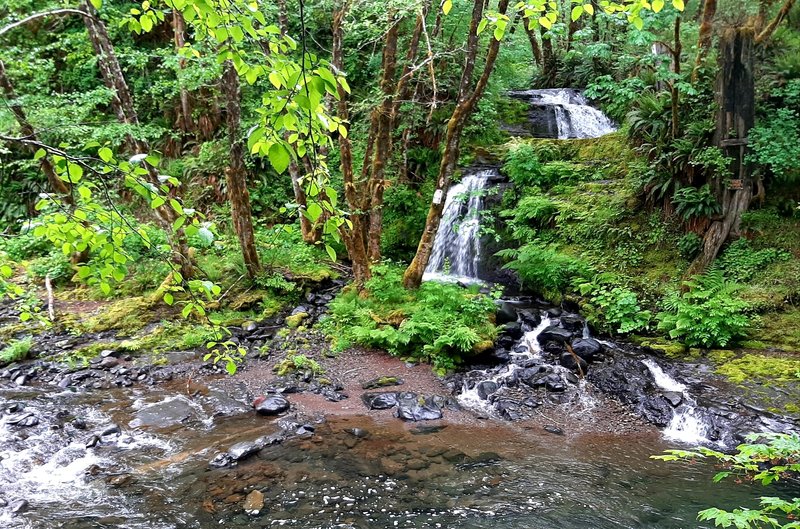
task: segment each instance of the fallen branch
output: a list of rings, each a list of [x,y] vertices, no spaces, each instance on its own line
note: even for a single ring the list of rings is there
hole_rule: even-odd
[[[45,280],[45,286],[47,291],[48,299],[48,313],[50,321],[53,322],[55,321],[54,296],[51,279],[49,274],[47,274]]]
[[[585,376],[580,364],[581,359],[574,351],[570,344],[565,344],[568,352],[570,353],[575,360],[579,375],[582,380]]]
[[[76,14],[85,17],[90,17],[92,16],[85,11],[69,8],[65,8],[61,9],[56,9],[44,12],[36,13],[18,21],[10,24],[0,29],[0,36],[18,27],[26,24],[37,19],[52,16],[57,16],[69,14]]]

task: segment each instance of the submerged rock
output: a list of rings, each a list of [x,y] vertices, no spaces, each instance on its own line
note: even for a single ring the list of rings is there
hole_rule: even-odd
[[[264,495],[261,491],[257,490],[252,490],[246,497],[243,505],[243,509],[249,514],[256,515],[260,513],[264,506]]]
[[[477,384],[476,389],[478,395],[481,399],[486,400],[491,394],[495,393],[498,389],[498,384],[492,381],[484,381]]]
[[[404,420],[417,422],[415,421],[434,420],[441,419],[443,415],[442,410],[437,404],[427,402],[424,404],[417,403],[412,405],[404,404],[399,405],[397,412],[397,417]]]

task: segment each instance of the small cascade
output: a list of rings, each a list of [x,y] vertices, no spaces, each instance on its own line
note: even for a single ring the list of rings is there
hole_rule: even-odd
[[[554,89],[530,90],[508,92],[511,97],[526,101],[529,106],[529,122],[525,131],[511,131],[512,134],[522,132],[537,137],[560,139],[572,139],[595,138],[617,131],[617,126],[604,113],[591,105],[582,93],[576,90],[567,88]]]
[[[481,255],[480,236],[480,212],[483,207],[483,196],[490,179],[499,175],[496,167],[480,170],[467,175],[458,183],[451,186],[446,198],[441,222],[435,238],[432,252],[423,279],[427,280],[434,279],[449,281],[460,281],[471,283],[479,281],[478,270]]]
[[[708,438],[708,427],[703,420],[697,409],[696,402],[688,392],[686,386],[676,380],[668,374],[652,359],[646,359],[641,361],[652,374],[656,385],[667,393],[681,393],[681,403],[676,409],[670,422],[663,432],[665,438],[687,444],[709,444],[713,443]]]

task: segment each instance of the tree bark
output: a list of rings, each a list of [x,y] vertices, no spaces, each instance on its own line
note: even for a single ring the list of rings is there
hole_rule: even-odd
[[[224,94],[226,106],[226,117],[230,146],[230,158],[229,165],[225,172],[227,184],[229,200],[231,204],[233,225],[239,240],[245,266],[249,277],[254,278],[260,271],[259,257],[256,247],[249,193],[247,186],[244,158],[244,147],[240,133],[240,117],[241,113],[240,102],[241,95],[239,77],[232,62],[228,59],[223,66],[222,90]]]
[[[714,141],[732,161],[730,175],[739,184],[729,189],[724,189],[724,182],[716,182],[721,189],[722,209],[721,217],[713,222],[704,236],[702,252],[687,270],[686,277],[703,273],[716,257],[722,246],[730,237],[739,235],[741,216],[749,207],[753,194],[752,168],[746,159],[748,134],[755,122],[754,43],[755,38],[753,28],[740,28],[729,29],[720,39],[720,57],[721,65],[717,80],[718,114]]]
[[[677,78],[671,84],[671,100],[672,122],[672,138],[675,139],[679,136],[680,130],[680,116],[679,118],[680,93]],[[673,64],[673,71],[678,77],[681,72],[681,63],[682,45],[680,32],[681,26],[681,16],[679,15],[675,18],[674,31],[674,42],[672,50]]]
[[[543,27],[540,27],[542,54],[542,76],[545,80],[545,84],[549,87],[554,86],[558,73],[558,66],[551,35],[550,32]]]
[[[403,283],[406,288],[418,288],[431,254],[436,233],[439,227],[447,193],[458,162],[461,134],[465,124],[484,92],[495,63],[501,42],[491,37],[482,75],[470,91],[477,52],[477,27],[483,16],[483,1],[475,0],[471,19],[466,61],[460,85],[458,101],[448,123],[444,150],[437,180],[437,185],[426,220],[426,225],[414,258],[404,274]],[[508,6],[508,0],[500,0],[497,11],[504,15]]]
[[[190,132],[194,128],[192,116],[192,108],[189,93],[185,86],[181,85],[180,90],[180,115],[177,123],[180,130],[185,133]],[[175,48],[179,53],[186,43],[186,30],[185,21],[182,14],[179,10],[173,10],[173,28]],[[181,56],[179,59],[179,68],[183,71],[186,67],[186,58]]]
[[[2,60],[0,60],[0,85],[7,100],[8,107],[11,111],[20,127],[22,135],[28,139],[36,141],[37,139],[35,131],[28,120],[23,108],[21,104],[18,100],[12,84],[6,73],[5,66]],[[58,177],[52,164],[47,156],[43,156],[39,161],[40,166],[47,180],[51,190],[62,197],[67,204],[74,205],[74,200],[71,193],[71,187]],[[30,147],[31,152],[35,152],[36,148]]]
[[[543,59],[542,50],[540,46],[534,29],[530,28],[526,19],[523,19],[522,22],[526,33],[528,37],[534,59],[537,66],[542,67],[543,65]]]
[[[698,77],[701,65],[711,47],[713,32],[713,22],[717,9],[717,0],[705,0],[703,6],[703,11],[702,20],[699,32],[698,45],[698,50],[692,75],[692,82],[696,82]]]

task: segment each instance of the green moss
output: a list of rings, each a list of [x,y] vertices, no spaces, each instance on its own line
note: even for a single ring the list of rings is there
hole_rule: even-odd
[[[309,358],[302,354],[290,354],[273,368],[278,376],[285,376],[293,373],[310,371],[315,376],[322,374],[324,370],[317,361]]]
[[[800,382],[800,358],[772,356],[757,354],[746,354],[741,357],[726,362],[717,368],[717,372],[735,383],[751,382],[769,384],[781,384],[791,382]]]
[[[685,359],[690,357],[689,351],[687,349],[683,344],[662,340],[646,340],[641,342],[642,346],[650,347],[652,349],[660,352],[668,358],[675,359]]]
[[[150,296],[139,296],[115,301],[105,307],[97,314],[86,319],[78,324],[78,331],[96,333],[114,329],[121,335],[131,335],[145,326],[155,317],[154,310],[159,301]]]
[[[754,340],[748,343],[747,347],[755,349],[772,349],[790,352],[800,352],[800,309],[793,307],[783,312],[768,313],[759,318],[758,325],[751,335]]]
[[[707,357],[713,362],[718,365],[726,363],[736,358],[736,352],[729,350],[712,350],[707,353]]]
[[[309,317],[309,314],[305,312],[298,312],[300,313],[286,317],[285,322],[288,328],[293,329],[297,329],[305,319]]]

